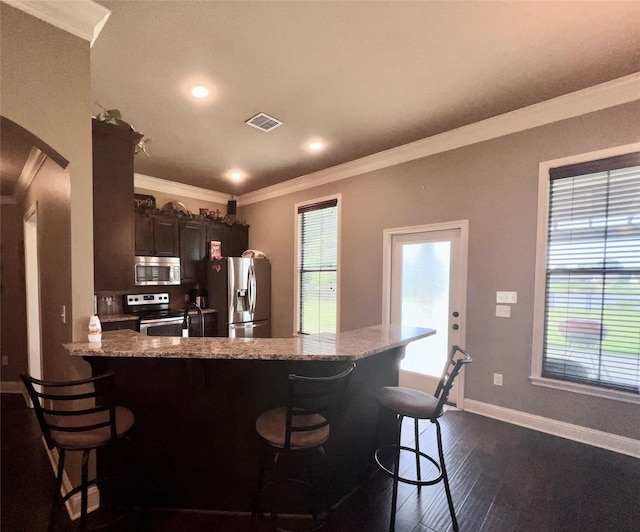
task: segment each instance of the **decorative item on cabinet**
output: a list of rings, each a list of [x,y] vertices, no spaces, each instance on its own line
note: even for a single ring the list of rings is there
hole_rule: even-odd
[[[102,105],[97,104],[103,111],[97,115],[94,120],[108,124],[112,124],[122,129],[138,134],[139,136],[134,147],[134,154],[143,153],[148,157],[150,156],[146,149],[146,145],[152,142],[153,138],[146,138],[135,129],[130,123],[125,121],[121,111],[117,109],[105,109]]]

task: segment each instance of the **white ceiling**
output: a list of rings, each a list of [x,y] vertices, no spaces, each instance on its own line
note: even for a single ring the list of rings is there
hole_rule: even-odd
[[[589,1],[585,2],[375,1],[336,2],[332,1],[113,1],[97,1],[113,12],[91,51],[93,98],[103,106],[120,109],[135,128],[154,140],[148,147],[151,157],[136,155],[135,172],[231,194],[245,193],[613,79],[640,71],[640,2]],[[268,134],[243,123],[260,111],[285,122]],[[197,101],[188,94],[188,87],[205,83],[213,92],[207,100]],[[304,144],[316,136],[328,141],[324,153],[310,155]],[[224,176],[231,169],[243,170],[248,178],[239,185]]]

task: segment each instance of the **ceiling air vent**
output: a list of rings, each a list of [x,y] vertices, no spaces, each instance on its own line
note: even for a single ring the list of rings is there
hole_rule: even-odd
[[[251,126],[266,132],[270,131],[281,125],[284,123],[264,113],[260,113],[247,120],[245,123]]]

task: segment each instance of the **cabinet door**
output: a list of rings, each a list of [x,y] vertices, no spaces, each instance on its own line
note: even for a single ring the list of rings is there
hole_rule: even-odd
[[[248,233],[249,231],[249,226],[238,224],[231,225],[231,238],[229,256],[236,257],[240,257],[244,251],[248,249],[249,243]]]
[[[122,330],[128,329],[133,330],[139,330],[139,323],[137,319],[135,320],[131,320],[112,322],[102,322],[102,330],[103,332],[107,331]]]
[[[153,217],[136,214],[135,219],[135,255],[140,256],[150,256],[154,254],[154,222]]]
[[[199,275],[203,265],[202,260],[205,256],[205,236],[204,227],[200,221],[180,221],[180,245],[181,275],[183,283],[191,283],[199,281]]]
[[[179,245],[179,222],[177,219],[155,216],[153,219],[154,243],[154,255],[160,256],[178,257],[180,252]]]
[[[206,235],[205,239],[207,248],[206,251],[208,257],[208,242],[213,241],[219,241],[221,244],[221,252],[222,256],[230,256],[231,235],[230,226],[226,224],[214,222],[211,222],[206,225]]]
[[[92,123],[93,191],[94,274],[94,291],[112,291],[129,290],[134,287],[134,223],[133,200],[134,195],[133,176],[134,146],[142,135],[133,131],[95,120]]]
[[[213,312],[203,313],[204,321],[204,337],[215,337],[217,334],[217,313]],[[201,326],[197,312],[190,312],[190,316],[189,337],[200,337],[202,332]]]

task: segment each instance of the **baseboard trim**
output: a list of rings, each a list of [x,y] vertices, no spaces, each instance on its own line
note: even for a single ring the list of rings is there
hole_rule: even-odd
[[[70,519],[73,521],[80,517],[81,509],[81,493],[76,493],[65,502],[66,509]],[[100,505],[100,496],[98,487],[94,485],[88,487],[88,513],[98,509]],[[49,450],[43,437],[42,441],[53,469],[55,475],[57,471],[59,457],[57,449]],[[63,497],[71,491],[73,487],[65,471],[63,477],[61,489],[61,493]]]
[[[617,435],[532,414],[502,407],[466,398],[464,404],[464,410],[470,412],[560,437],[582,443],[605,449],[637,458],[640,458],[640,440]]]

